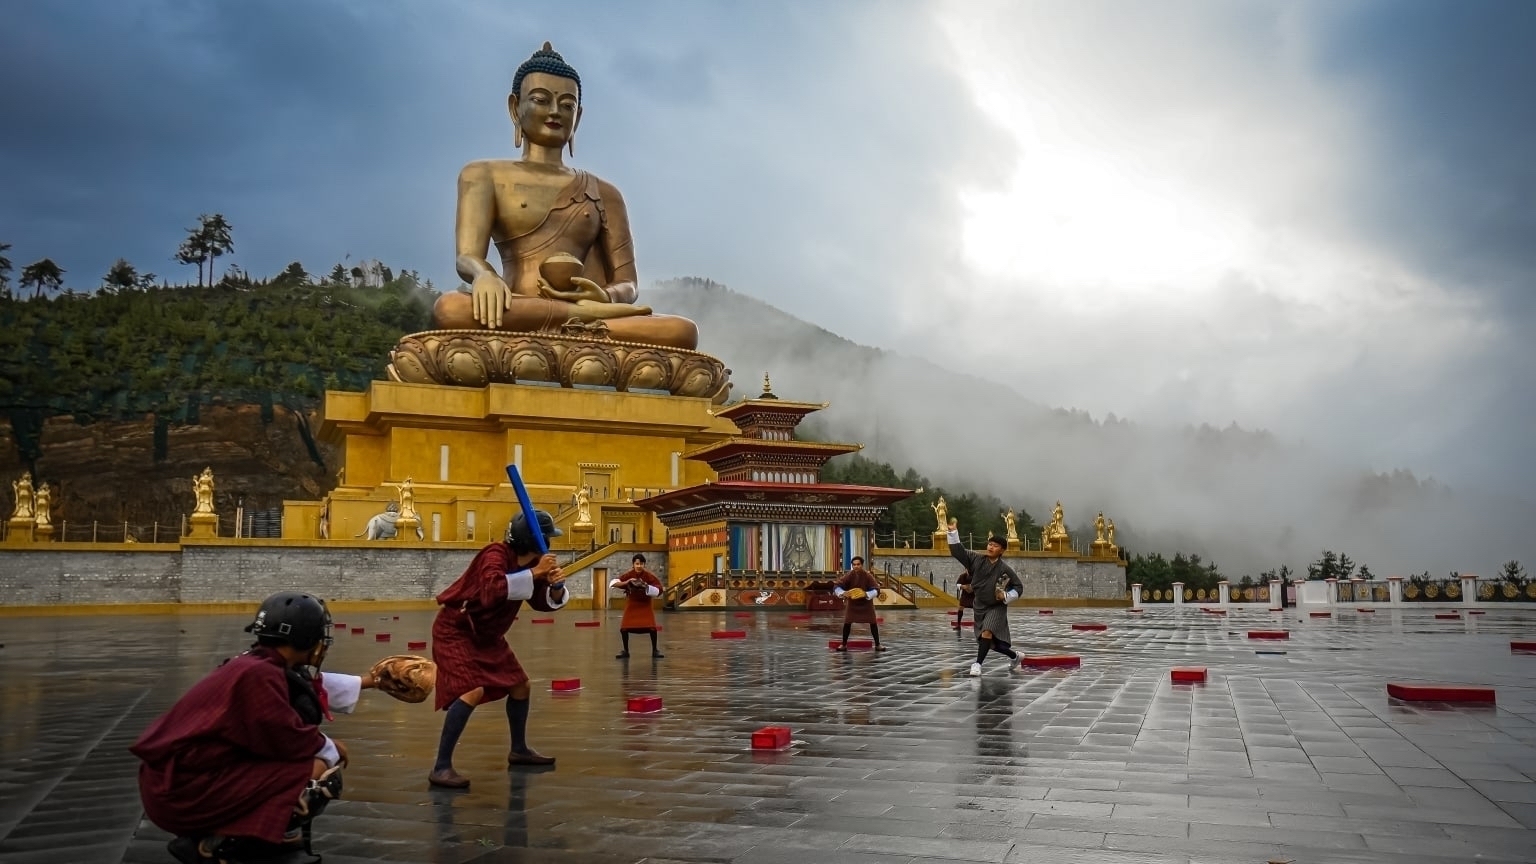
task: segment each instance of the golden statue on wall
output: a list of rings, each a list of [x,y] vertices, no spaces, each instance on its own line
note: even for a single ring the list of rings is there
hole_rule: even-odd
[[[1057,500],[1053,509],[1050,523],[1042,531],[1042,551],[1058,551],[1068,546],[1070,539],[1064,523],[1064,510],[1061,501]]]
[[[591,487],[584,485],[579,487],[573,497],[577,512],[576,521],[572,524],[578,527],[587,527],[592,525],[590,502]]]
[[[39,533],[51,533],[51,493],[49,485],[45,482],[35,491],[34,506],[34,515],[35,525]]]
[[[1095,544],[1101,545],[1107,543],[1106,532],[1106,520],[1101,510],[1095,518]]]
[[[213,498],[215,489],[213,472],[209,466],[199,475],[195,475],[193,479],[193,489],[195,497],[194,514],[210,514],[215,512]]]
[[[1005,539],[1012,541],[1017,541],[1020,539],[1017,531],[1017,521],[1015,511],[1010,507],[1005,514],[1001,514],[1006,526],[1006,534]]]
[[[948,517],[947,504],[943,496],[941,494],[935,503],[931,504],[930,507],[936,513],[938,527],[936,533],[945,533],[951,529],[950,521]]]
[[[402,483],[394,484],[389,484],[397,490],[399,501],[397,522],[407,526],[420,524],[420,518],[415,506],[413,483],[413,478],[408,475]]]
[[[10,518],[11,522],[30,522],[35,520],[34,501],[34,490],[30,472],[25,472],[19,480],[13,481],[14,505],[14,511]]]

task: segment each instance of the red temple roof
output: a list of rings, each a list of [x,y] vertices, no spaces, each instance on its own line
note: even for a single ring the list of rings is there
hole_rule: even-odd
[[[720,501],[735,500],[771,503],[813,505],[884,506],[912,496],[913,490],[899,488],[838,484],[810,484],[743,481],[723,481],[697,485],[660,494],[635,501],[635,505],[651,512],[666,512]]]

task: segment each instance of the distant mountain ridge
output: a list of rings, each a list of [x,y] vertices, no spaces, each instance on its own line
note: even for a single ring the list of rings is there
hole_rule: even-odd
[[[1157,539],[1138,551],[1200,551],[1235,576],[1289,563],[1294,570],[1317,558],[1323,547],[1345,551],[1380,574],[1425,570],[1493,574],[1498,564],[1525,552],[1523,525],[1536,516],[1530,502],[1456,491],[1402,469],[1379,474],[1279,440],[1269,432],[1208,425],[1162,428],[1042,406],[1004,384],[949,370],[915,356],[863,346],[705,278],[658,281],[642,295],[649,306],[699,322],[702,350],[721,358],[732,371],[733,399],[757,395],[766,371],[781,398],[831,403],[805,424],[819,436],[864,443],[866,456],[923,472],[937,483],[969,487],[1025,507],[1038,518],[1060,498],[1071,526],[1087,525],[1100,509],[1116,520],[1122,544],[1135,550],[1144,538]]]

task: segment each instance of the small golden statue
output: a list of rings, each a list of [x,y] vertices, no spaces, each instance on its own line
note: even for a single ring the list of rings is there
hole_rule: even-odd
[[[213,499],[215,487],[213,474],[209,465],[200,475],[195,475],[193,479],[193,489],[195,496],[194,514],[210,514],[215,512]]]
[[[1106,541],[1110,549],[1117,549],[1115,542],[1115,526],[1113,520],[1108,520],[1106,524]]]
[[[399,496],[398,523],[406,526],[419,524],[420,520],[414,502],[413,478],[408,476],[403,482],[398,484],[388,484],[395,487]]]
[[[584,485],[579,487],[573,497],[574,502],[577,509],[577,516],[573,526],[578,527],[588,527],[592,525],[590,506],[591,487]]]
[[[13,487],[15,507],[10,521],[14,523],[30,522],[35,521],[34,508],[34,490],[30,472],[25,472],[19,480],[13,481]]]
[[[948,518],[947,505],[943,496],[941,494],[935,503],[931,504],[930,507],[936,513],[938,527],[936,533],[945,533],[949,530],[953,530],[953,526]]]
[[[1064,523],[1064,510],[1059,499],[1053,508],[1051,521],[1042,531],[1041,539],[1042,545],[1042,551],[1057,551],[1065,547],[1069,542],[1069,536]]]
[[[49,485],[45,482],[35,491],[34,508],[35,525],[39,534],[50,534],[52,530],[51,521],[51,493]]]
[[[1004,514],[1001,514],[1006,526],[1006,534],[1005,539],[1016,542],[1020,539],[1017,530],[1017,523],[1015,511],[1010,507]]]
[[[1095,545],[1102,545],[1107,543],[1106,534],[1106,520],[1101,510],[1095,518]]]

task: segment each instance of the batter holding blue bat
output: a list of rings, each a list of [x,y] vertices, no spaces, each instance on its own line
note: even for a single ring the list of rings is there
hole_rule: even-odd
[[[504,541],[490,543],[477,554],[461,577],[435,598],[441,606],[433,625],[433,660],[437,663],[436,708],[446,711],[436,762],[428,778],[430,785],[459,789],[469,787],[469,779],[455,771],[451,757],[470,716],[479,704],[507,698],[506,710],[512,745],[507,760],[509,766],[549,766],[556,759],[536,753],[527,743],[526,731],[530,702],[529,679],[505,638],[524,601],[537,611],[553,611],[565,606],[569,595],[563,583],[565,578],[554,555],[548,553],[545,538],[562,535],[549,513],[533,508],[513,465],[507,469],[523,510],[510,521]]]

